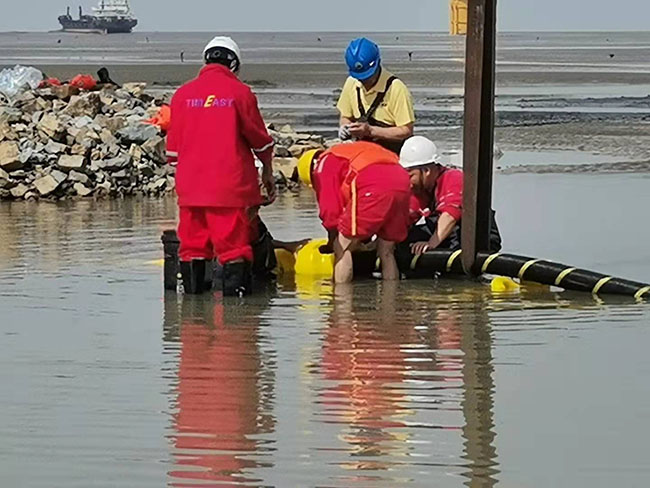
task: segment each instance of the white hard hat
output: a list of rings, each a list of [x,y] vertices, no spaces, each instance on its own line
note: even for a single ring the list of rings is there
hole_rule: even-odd
[[[224,36],[216,36],[207,44],[203,51],[204,59],[207,52],[215,48],[224,48],[229,50],[234,53],[238,60],[240,65],[242,61],[241,51],[238,45],[232,38]]]
[[[422,136],[414,136],[406,140],[400,152],[400,163],[404,169],[409,169],[438,163],[438,152],[437,147],[434,142]]]

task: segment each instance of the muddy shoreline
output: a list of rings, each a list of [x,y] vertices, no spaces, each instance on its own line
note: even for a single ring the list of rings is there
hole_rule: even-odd
[[[618,162],[629,163],[626,171],[647,172],[647,166],[637,163],[650,160],[650,73],[634,72],[511,71],[504,69],[498,75],[496,130],[496,141],[503,150],[552,151],[573,151],[609,155]],[[269,123],[290,124],[301,131],[335,137],[338,117],[334,104],[346,74],[339,63],[262,63],[256,62],[245,65],[241,76],[257,93],[264,116]],[[462,87],[463,81],[462,62],[441,61],[434,64],[393,62],[389,67],[408,83],[412,90],[416,106],[418,133],[433,137],[444,150],[459,150],[462,138]],[[107,64],[113,78],[119,82],[144,81],[155,91],[170,92],[181,83],[195,76],[201,66],[195,63],[176,64],[163,63],[159,64]],[[94,73],[101,65],[83,62],[76,64],[46,64],[37,66],[50,76],[66,79],[80,72]],[[549,160],[548,171],[552,170],[553,162]]]

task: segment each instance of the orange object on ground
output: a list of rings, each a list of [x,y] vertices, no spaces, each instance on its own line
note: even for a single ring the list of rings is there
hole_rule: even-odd
[[[85,90],[92,90],[97,87],[97,82],[91,75],[83,74],[79,74],[70,80],[69,85]]]
[[[60,80],[56,78],[48,78],[44,80],[39,84],[39,88],[43,88],[57,86],[61,86],[62,84]]]
[[[157,126],[158,127],[165,132],[169,130],[171,123],[171,107],[168,105],[162,105],[156,115],[153,117],[144,121],[144,123]]]

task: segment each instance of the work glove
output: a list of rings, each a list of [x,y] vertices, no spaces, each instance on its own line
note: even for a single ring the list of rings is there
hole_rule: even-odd
[[[339,129],[338,135],[340,140],[342,141],[346,141],[351,139],[351,135],[348,126],[341,126]]]

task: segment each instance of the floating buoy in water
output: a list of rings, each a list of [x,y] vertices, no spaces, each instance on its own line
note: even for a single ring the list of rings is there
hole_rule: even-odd
[[[491,291],[494,293],[512,293],[516,292],[520,290],[520,285],[510,278],[504,277],[499,276],[494,278],[491,283]]]
[[[321,277],[325,278],[329,278],[333,277],[334,271],[334,265],[335,259],[333,254],[324,254],[320,252],[320,248],[329,242],[325,239],[311,240],[296,253],[295,272],[298,275],[304,275]]]

